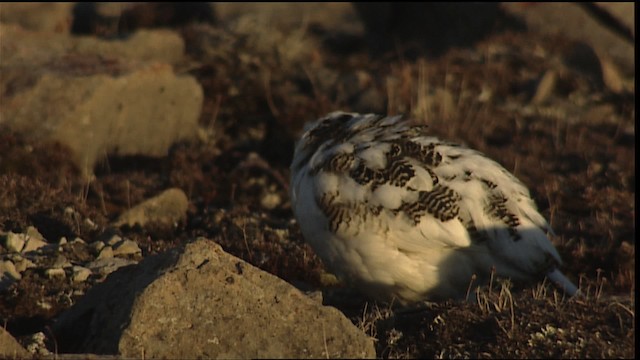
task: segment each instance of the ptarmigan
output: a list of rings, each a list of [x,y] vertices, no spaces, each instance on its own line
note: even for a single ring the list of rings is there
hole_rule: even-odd
[[[405,304],[416,301],[464,298],[474,273],[480,281],[486,281],[491,273],[518,281],[530,281],[546,276],[572,296],[578,289],[557,269],[562,260],[547,235],[552,233],[550,226],[537,209],[526,187],[502,166],[477,151],[427,135],[426,126],[415,126],[397,116],[333,112],[309,125],[296,146],[291,168],[291,206],[305,238],[332,273],[371,297],[382,300],[396,299]]]

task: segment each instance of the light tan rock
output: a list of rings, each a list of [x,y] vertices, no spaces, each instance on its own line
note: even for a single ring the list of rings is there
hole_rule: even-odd
[[[185,217],[188,207],[188,199],[185,193],[181,189],[173,188],[164,191],[155,197],[148,199],[130,209],[122,214],[113,225],[118,226],[126,224],[132,226],[136,224],[143,226],[148,223],[158,223],[168,225],[172,225]]]
[[[32,33],[7,25],[0,24],[0,51],[3,57],[0,69],[0,122],[38,141],[42,140],[57,141],[71,149],[74,161],[87,177],[92,173],[95,162],[109,154],[128,155],[165,156],[173,142],[189,139],[197,134],[197,124],[203,101],[202,89],[194,78],[175,74],[170,64],[183,56],[184,44],[177,34],[166,31],[141,31],[122,41],[107,41],[86,37],[75,37],[59,34]]]
[[[76,351],[156,358],[274,358],[375,357],[375,352],[372,341],[335,308],[323,306],[284,281],[224,252],[219,245],[207,239],[199,239],[183,249],[145,258],[138,266],[125,268],[111,275],[105,282],[94,287],[71,309],[60,317],[56,325],[56,338],[62,352]],[[74,348],[65,348],[70,344],[80,344]]]
[[[2,327],[0,327],[0,358],[7,359],[22,359],[27,358],[32,355],[25,349]]]

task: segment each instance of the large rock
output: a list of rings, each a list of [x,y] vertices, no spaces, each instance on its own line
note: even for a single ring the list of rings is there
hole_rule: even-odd
[[[55,326],[56,338],[61,352],[85,352],[149,358],[239,358],[274,357],[303,358],[336,357],[375,357],[372,341],[337,310],[314,301],[286,282],[254,267],[240,259],[226,253],[214,242],[200,238],[179,251],[175,250],[165,254],[149,257],[136,266],[124,268],[114,273],[103,283],[96,286],[79,302],[60,317]]]
[[[4,328],[0,327],[0,358],[5,359],[23,359],[31,356],[31,354],[18,343]]]
[[[125,42],[108,42],[86,38],[73,39],[62,35],[42,34],[38,36],[14,28],[0,25],[2,64],[0,68],[0,124],[4,123],[38,141],[58,141],[73,150],[73,159],[84,174],[91,174],[95,163],[108,154],[129,155],[164,156],[172,144],[195,136],[203,99],[202,89],[194,78],[175,74],[170,64],[144,61],[153,51],[131,50],[137,55],[126,58],[118,49],[139,47],[154,48],[153,44],[142,45],[135,36]],[[90,43],[99,44],[95,53],[89,53]],[[49,41],[62,42],[55,45],[46,45]]]

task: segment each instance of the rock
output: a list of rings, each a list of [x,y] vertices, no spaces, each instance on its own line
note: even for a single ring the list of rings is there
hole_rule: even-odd
[[[4,328],[5,327],[0,327],[0,358],[7,359],[22,359],[30,357],[30,353],[19,344]]]
[[[51,35],[33,34],[0,24],[0,49],[3,55],[0,80],[0,100],[3,105],[0,109],[0,121],[37,141],[47,140],[59,142],[72,150],[74,163],[87,177],[92,173],[95,162],[109,154],[128,155],[165,156],[173,142],[189,139],[196,136],[203,98],[202,88],[193,77],[175,75],[171,65],[158,62],[163,60],[178,61],[175,56],[166,56],[163,52],[177,53],[181,59],[185,46],[176,34],[165,31],[141,31],[122,41],[104,41],[90,38],[58,37]],[[177,39],[179,48],[165,48]]]
[[[99,258],[86,265],[93,272],[98,274],[102,277],[105,277],[115,271],[122,267],[138,263],[135,261],[123,258],[118,258],[112,257],[110,258]]]
[[[9,252],[15,252],[26,253],[40,249],[48,244],[36,228],[29,226],[25,233],[14,233],[10,231],[5,235],[5,246]]]
[[[119,243],[123,241],[122,237],[120,235],[116,234],[110,234],[110,236],[104,240],[103,240],[105,244],[113,247],[114,246]]]
[[[113,256],[130,255],[137,255],[135,254],[141,255],[142,251],[136,242],[131,240],[126,239],[116,244],[113,248]]]
[[[22,253],[28,253],[34,251],[36,251],[48,245],[48,243],[40,239],[33,237],[28,237],[27,235],[27,240],[23,249],[22,248]]]
[[[105,247],[105,243],[101,241],[93,241],[89,246],[92,251],[96,254],[99,254],[104,247]]]
[[[175,249],[166,253],[145,258],[139,265],[119,270],[102,283],[95,286],[75,305],[60,316],[54,328],[60,352],[87,352],[135,357],[143,353],[149,358],[187,358],[222,357],[226,358],[273,357],[305,358],[316,357],[376,357],[372,341],[335,308],[322,306],[286,282],[222,251],[221,247],[210,240],[198,239],[181,250]]]
[[[19,258],[13,259],[13,261],[15,265],[16,270],[20,273],[24,272],[26,269],[31,268],[35,268],[36,266],[32,261],[26,258],[20,257]]]
[[[16,269],[15,265],[12,261],[8,260],[0,261],[0,289],[4,289],[8,287],[16,281],[21,279],[21,275]]]
[[[90,269],[80,266],[73,266],[72,269],[72,280],[75,282],[83,282],[87,280],[88,278],[92,273]]]
[[[121,40],[104,40],[89,36],[73,36],[66,34],[57,34],[28,31],[18,26],[0,23],[0,36],[3,40],[0,44],[3,55],[3,65],[12,67],[29,65],[32,69],[54,63],[61,67],[60,60],[78,60],[72,54],[87,59],[103,56],[108,59],[119,59],[126,62],[145,62],[149,61],[174,64],[182,60],[184,55],[185,45],[183,40],[177,33],[167,30],[141,30]],[[114,61],[110,65],[118,64]],[[90,62],[83,65],[91,65]],[[69,65],[79,65],[73,63]]]
[[[50,268],[45,270],[45,276],[50,279],[56,278],[59,277],[65,277],[66,275],[64,269],[60,268]]]
[[[34,3],[24,2],[26,3],[0,3],[0,22],[18,24],[26,29],[37,31],[62,33],[69,32],[72,19],[72,8],[74,4],[70,2]]]
[[[10,231],[5,235],[5,241],[4,245],[9,252],[21,252],[24,247],[26,240],[24,234],[17,234]]]
[[[263,195],[260,201],[263,208],[268,209],[270,210],[275,208],[281,204],[282,200],[279,194],[275,192],[270,192]]]
[[[53,268],[57,268],[61,269],[65,268],[70,267],[72,266],[70,262],[68,260],[64,255],[58,255],[56,258],[56,259],[51,267]]]
[[[99,255],[98,255],[97,259],[107,259],[112,258],[114,257],[113,248],[110,246],[104,246],[100,251]]]
[[[80,244],[85,245],[86,243],[82,238],[76,237],[77,238],[73,238],[75,239],[71,241],[71,244]]]
[[[181,189],[175,188],[171,188],[152,198],[146,200],[125,212],[117,219],[114,225],[119,226],[126,224],[130,226],[137,224],[143,226],[149,223],[153,223],[172,226],[177,222],[185,218],[188,207],[188,201],[187,197]]]

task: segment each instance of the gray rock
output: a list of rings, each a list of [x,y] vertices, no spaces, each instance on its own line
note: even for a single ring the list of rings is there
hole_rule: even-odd
[[[127,356],[139,356],[143,354],[149,358],[212,358],[287,357],[291,358],[330,357],[375,357],[373,342],[335,308],[322,306],[289,284],[223,251],[220,246],[209,240],[199,239],[183,249],[145,258],[139,265],[122,269],[91,289],[85,297],[60,317],[54,328],[61,352],[86,352]]]
[[[184,218],[188,207],[188,198],[181,189],[175,188],[166,190],[153,198],[148,199],[125,212],[117,219],[114,225],[119,226],[126,224],[132,226],[136,224],[143,226],[148,223],[152,223],[168,225],[172,225]]]
[[[115,271],[122,267],[123,267],[138,263],[136,261],[128,259],[111,257],[112,258],[99,258],[90,263],[85,266],[102,277],[105,277]]]

